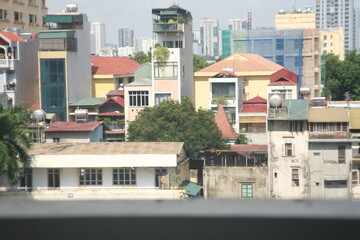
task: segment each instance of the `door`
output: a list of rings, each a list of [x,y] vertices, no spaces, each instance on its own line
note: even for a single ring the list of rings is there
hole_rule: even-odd
[[[59,188],[60,186],[60,169],[48,169],[48,188]]]
[[[21,190],[30,191],[32,190],[32,169],[25,169],[23,175],[21,176],[20,183]]]

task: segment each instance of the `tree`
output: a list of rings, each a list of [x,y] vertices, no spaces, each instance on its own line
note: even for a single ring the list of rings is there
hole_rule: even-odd
[[[236,140],[236,144],[248,144],[252,141],[244,134],[240,134]]]
[[[148,62],[151,62],[151,52],[150,52],[147,54],[142,51],[138,52],[132,55],[130,58],[131,59],[139,63],[140,64],[144,64]]]
[[[170,52],[168,48],[166,47],[161,47],[158,43],[155,47],[153,54],[154,59],[159,63],[160,67],[164,68],[170,56]]]
[[[227,146],[214,120],[214,113],[210,110],[200,109],[196,111],[190,99],[183,96],[181,104],[173,100],[165,100],[158,106],[146,108],[140,112],[137,118],[129,124],[128,133],[128,141],[143,141],[147,142],[151,141],[166,142],[184,142],[185,148],[187,152],[187,156],[192,159],[200,157],[199,152],[203,150],[212,149],[226,149]]]
[[[200,70],[210,65],[206,61],[203,57],[199,55],[193,54],[193,71],[195,72]]]
[[[11,107],[8,109],[4,109],[0,103],[0,175],[7,173],[6,174],[12,184],[17,183],[20,178],[23,169],[30,167],[30,158],[27,152],[31,145],[32,139],[28,136],[26,127],[29,122],[30,116],[31,111],[24,106],[19,106]]]
[[[360,83],[357,76],[360,76],[360,55],[356,55],[356,51],[351,51],[346,53],[345,60],[343,61],[339,60],[338,56],[332,54],[326,55],[326,94],[329,98],[331,96],[333,100],[345,100],[344,93],[349,92],[352,99],[355,100],[360,100]]]

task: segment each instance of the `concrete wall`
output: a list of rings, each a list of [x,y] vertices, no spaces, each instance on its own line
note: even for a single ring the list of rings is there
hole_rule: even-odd
[[[308,141],[309,135],[307,131],[301,132],[289,132],[289,125],[288,121],[269,121],[269,129],[272,131],[268,131],[269,159],[270,194],[272,198],[287,199],[307,199],[309,189],[308,162]],[[299,186],[293,186],[292,177],[292,169],[299,169]],[[285,156],[285,142],[291,142],[294,146],[292,156]]]
[[[338,199],[340,198],[345,199],[349,198],[350,194],[351,182],[349,175],[350,164],[351,160],[352,149],[350,143],[328,143],[325,142],[321,143],[309,143],[309,153],[310,175],[310,198],[317,198]],[[324,181],[328,178],[341,179],[347,179],[347,183],[346,188],[327,188]],[[338,146],[345,146],[345,163],[338,163]]]
[[[115,88],[114,83],[114,79],[113,75],[103,75],[97,76],[99,75],[93,75],[92,78],[92,97],[95,98],[106,98],[106,94],[111,90],[114,90]]]
[[[267,178],[268,168],[266,167],[204,167],[204,173],[203,177],[204,185],[204,194],[206,198],[241,198],[241,183],[253,183],[253,198],[268,198],[268,176]]]
[[[124,106],[125,117],[125,128],[127,128],[129,123],[130,122],[134,120],[139,112],[145,108],[146,107],[129,106],[129,91],[148,91],[149,93],[149,106],[154,106],[154,100],[152,92],[152,86],[125,86],[124,93],[124,101],[125,107]]]
[[[94,130],[95,131],[90,132],[90,142],[102,142],[103,140],[103,125],[100,125],[99,127]]]
[[[90,136],[90,132],[46,132],[46,143],[53,143],[53,138],[60,138],[60,143],[72,143],[91,142]]]

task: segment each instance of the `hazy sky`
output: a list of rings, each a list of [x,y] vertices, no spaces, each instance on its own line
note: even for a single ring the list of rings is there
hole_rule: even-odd
[[[104,22],[106,26],[106,43],[117,43],[117,29],[123,27],[128,27],[134,29],[136,36],[146,36],[151,37],[152,25],[151,8],[165,8],[170,6],[175,2],[172,0],[93,0],[48,0],[47,5],[49,9],[47,13],[57,13],[62,11],[67,3],[77,3],[79,7],[79,12],[87,13],[89,21],[95,21]],[[274,27],[274,16],[280,9],[291,10],[295,7],[304,9],[306,5],[315,8],[315,0],[177,0],[176,3],[191,12],[193,17],[193,29],[199,28],[199,20],[204,17],[218,19],[221,29],[227,29],[227,25],[228,19],[239,17],[243,18],[247,17],[247,12],[252,12],[253,20],[253,28],[258,27]]]

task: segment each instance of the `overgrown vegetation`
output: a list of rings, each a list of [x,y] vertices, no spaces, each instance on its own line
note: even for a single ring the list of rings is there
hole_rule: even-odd
[[[193,71],[195,72],[200,70],[210,65],[210,64],[206,62],[206,59],[199,55],[193,54]]]

